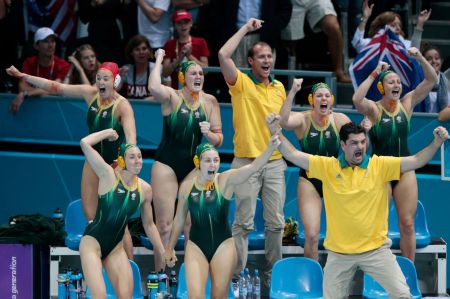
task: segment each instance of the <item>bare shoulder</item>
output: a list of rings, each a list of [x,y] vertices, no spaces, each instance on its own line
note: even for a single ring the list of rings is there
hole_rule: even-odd
[[[140,178],[139,177],[139,182],[142,190],[145,192],[151,192],[152,190],[151,185],[147,182],[144,180]]]
[[[212,105],[217,105],[218,103],[216,97],[211,94],[206,93],[202,91],[202,97],[203,99],[205,104]]]
[[[338,112],[333,112],[333,116],[337,125],[341,126],[351,121],[349,117],[346,114]]]

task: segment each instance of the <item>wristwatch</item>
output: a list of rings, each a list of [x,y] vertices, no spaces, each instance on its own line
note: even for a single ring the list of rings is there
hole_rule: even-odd
[[[368,19],[369,18],[365,18],[363,15],[360,19],[360,22],[362,22],[366,23]]]

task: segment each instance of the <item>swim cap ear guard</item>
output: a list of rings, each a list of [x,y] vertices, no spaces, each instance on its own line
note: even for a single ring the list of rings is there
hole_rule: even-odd
[[[117,90],[120,85],[121,81],[121,76],[118,74],[117,74],[114,79],[114,88]]]
[[[385,91],[384,93],[384,88],[382,82],[380,81],[378,81],[377,86],[377,88],[382,95],[384,95]]]
[[[314,84],[311,89],[311,93],[308,96],[308,101],[311,106],[313,106],[313,94],[320,88],[325,88],[329,90],[331,94],[331,90],[330,88],[326,83],[320,82],[315,84]],[[331,98],[331,103],[333,106],[334,102],[334,96],[332,93]]]
[[[390,70],[385,70],[380,73],[379,78],[377,85],[377,88],[382,95],[386,94],[385,93],[383,85],[383,81],[385,77],[389,74],[394,73],[395,75],[395,72]]]

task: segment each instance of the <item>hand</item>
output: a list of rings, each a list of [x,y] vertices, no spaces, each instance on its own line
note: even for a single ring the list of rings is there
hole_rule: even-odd
[[[182,49],[181,51],[181,55],[187,57],[187,58],[191,55],[192,49],[192,43],[188,42],[190,43],[185,44]]]
[[[119,137],[118,133],[113,129],[108,129],[108,138],[107,136],[108,141],[116,141]]]
[[[377,67],[376,66],[375,71],[379,74],[384,71],[389,69],[390,67],[391,66],[387,63],[383,61],[379,61]]]
[[[18,112],[24,100],[24,96],[23,92],[19,92],[16,96],[14,100],[10,103],[9,110],[10,112],[14,113],[14,114]]]
[[[161,62],[162,62],[163,59],[165,55],[165,50],[161,48],[159,49],[155,52],[155,60]]]
[[[430,10],[425,10],[421,11],[418,17],[417,24],[419,27],[423,28],[423,24],[427,22],[431,14],[431,7]]]
[[[299,92],[297,91],[301,90],[302,82],[303,82],[303,78],[294,78],[293,81],[291,89],[295,92]]]
[[[210,123],[206,121],[203,121],[199,123],[200,129],[202,134],[206,137],[207,135],[210,131]]]
[[[71,62],[78,70],[82,70],[82,67],[80,63],[77,58],[73,55],[68,57],[69,62]]]
[[[257,30],[261,28],[264,21],[258,19],[252,18],[250,18],[245,25],[248,31],[248,32],[252,32]]]
[[[415,58],[416,59],[420,58],[421,54],[421,53],[417,48],[413,47],[412,47],[408,49],[408,53],[410,56]]]
[[[25,74],[21,72],[15,67],[14,66],[10,66],[10,67],[6,69],[7,74],[13,77],[19,78],[19,79],[23,77]]]
[[[124,78],[128,72],[129,71],[129,67],[125,65],[126,66],[122,66],[119,70],[119,71],[121,78]]]
[[[372,122],[370,120],[366,115],[361,122],[361,126],[363,127],[366,132],[368,132],[370,130],[372,126]]]
[[[266,116],[265,120],[268,126],[271,133],[274,134],[280,126],[279,124],[280,122],[281,116],[275,113],[270,113]]]
[[[371,16],[372,12],[372,11],[374,4],[368,5],[368,0],[364,0],[363,4],[362,13],[363,18],[367,20]]]
[[[177,258],[174,250],[166,249],[164,254],[166,265],[171,268],[174,267],[177,260]]]
[[[450,139],[449,136],[448,132],[444,127],[440,126],[436,128],[435,128],[433,132],[434,137],[435,139],[439,144],[440,145],[444,143],[446,139]]]

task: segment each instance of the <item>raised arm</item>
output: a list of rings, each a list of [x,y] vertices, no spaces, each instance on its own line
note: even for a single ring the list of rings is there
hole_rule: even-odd
[[[378,65],[370,75],[360,84],[358,88],[353,95],[352,100],[357,110],[362,114],[369,117],[370,120],[373,121],[376,119],[377,112],[377,108],[375,102],[366,98],[367,93],[372,84],[378,77],[381,72],[388,69],[389,65],[385,62],[379,61]]]
[[[55,95],[60,95],[78,97],[82,96],[87,104],[88,104],[97,91],[96,87],[88,85],[74,85],[64,84],[56,81],[52,81],[44,78],[29,75],[21,72],[13,66],[10,66],[6,71],[9,75],[17,78],[21,79],[29,84]]]
[[[144,197],[144,200],[141,206],[141,215],[143,227],[147,236],[150,240],[153,246],[154,251],[160,253],[156,256],[164,256],[164,247],[161,240],[159,233],[153,219],[153,214],[151,202],[152,202],[152,190],[149,184],[140,179]],[[160,260],[161,265],[164,265],[164,260]]]
[[[357,53],[359,53],[365,45],[363,42],[364,38],[365,29],[367,24],[367,22],[371,15],[374,4],[372,4],[369,7],[368,0],[364,0],[362,10],[362,14],[360,22],[356,30],[351,42]]]
[[[305,122],[305,118],[303,113],[299,112],[293,112],[291,111],[295,96],[302,88],[303,78],[296,79],[293,80],[291,90],[290,89],[286,99],[281,107],[280,112],[281,119],[280,120],[280,125],[285,129],[292,130],[304,126]]]
[[[78,60],[74,55],[68,57],[69,62],[73,63],[72,64],[68,74],[65,79],[64,82],[66,84],[71,84],[70,80],[73,75],[73,73],[75,70],[79,73],[82,85],[83,84],[92,85],[87,76],[81,64]]]
[[[177,209],[173,224],[169,242],[168,246],[165,251],[165,259],[166,263],[169,267],[173,267],[177,260],[174,249],[177,241],[183,229],[187,215],[188,211],[188,206],[186,202],[187,200],[187,194],[189,194],[189,185],[192,184],[192,180],[185,180],[180,187],[178,198],[178,202]]]
[[[416,105],[425,99],[425,98],[436,84],[438,77],[435,70],[433,68],[423,56],[417,48],[412,47],[408,49],[408,53],[418,61],[422,67],[424,74],[424,80],[413,90],[407,94],[405,96],[402,101],[403,105],[407,111],[411,113]]]
[[[244,25],[225,43],[219,51],[218,56],[221,69],[223,75],[225,80],[229,84],[234,85],[237,79],[237,75],[236,66],[231,57],[234,52],[242,39],[247,33],[260,29],[264,21],[252,18]]]
[[[252,161],[252,163],[236,169],[231,169],[224,172],[220,175],[221,188],[225,197],[229,198],[232,194],[235,186],[243,183],[249,179],[251,175],[260,170],[267,162],[271,156],[274,150],[279,146],[280,142],[278,132],[282,131],[280,127],[277,132],[271,136],[268,146],[264,152]]]
[[[449,136],[447,131],[444,127],[440,126],[433,130],[434,139],[429,145],[416,154],[412,156],[403,157],[401,160],[401,172],[405,172],[417,169],[426,165],[428,161],[432,159],[434,155],[441,146]]]
[[[149,78],[148,89],[158,102],[162,102],[170,99],[171,93],[172,88],[161,84],[161,72],[162,62],[166,52],[162,49],[158,49],[155,54],[155,65],[150,74]]]
[[[413,47],[420,48],[421,44],[423,29],[424,25],[427,21],[429,18],[431,14],[431,9],[427,10],[420,11],[417,21],[415,28],[414,26],[413,34],[411,38],[411,47]]]
[[[298,166],[306,170],[310,169],[309,168],[309,157],[310,155],[303,152],[299,151],[285,138],[281,132],[278,133],[281,142],[278,148],[281,153],[285,159]],[[272,133],[277,132],[279,128],[279,124],[280,116],[274,113],[270,113],[266,118],[266,123],[268,124],[269,128]]]
[[[100,180],[99,186],[99,190],[108,191],[108,186],[114,183],[115,178],[114,171],[110,165],[106,163],[99,153],[93,148],[94,145],[106,139],[113,141],[117,140],[118,136],[117,132],[112,129],[106,129],[91,134],[81,139],[80,144],[81,148],[86,159],[89,164]]]

